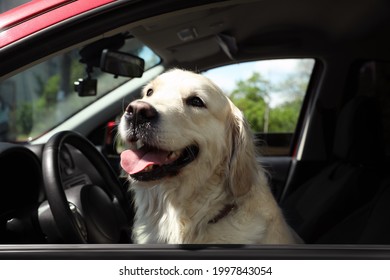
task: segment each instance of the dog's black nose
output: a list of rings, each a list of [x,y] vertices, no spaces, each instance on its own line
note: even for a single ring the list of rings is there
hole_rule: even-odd
[[[128,105],[126,109],[125,116],[128,120],[138,124],[140,124],[153,121],[157,119],[158,113],[156,109],[153,106],[146,102],[142,101],[133,101]]]

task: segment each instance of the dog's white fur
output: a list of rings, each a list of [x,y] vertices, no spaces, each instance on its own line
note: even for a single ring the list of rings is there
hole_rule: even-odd
[[[200,148],[197,158],[182,169],[178,175],[151,182],[140,182],[129,177],[131,188],[133,192],[136,211],[133,233],[134,243],[164,243],[181,244],[185,243],[282,244],[288,244],[297,242],[295,234],[287,224],[272,194],[264,171],[257,162],[252,134],[241,112],[222,92],[217,86],[204,76],[188,71],[174,69],[162,74],[144,88],[142,100],[153,106],[159,114],[159,124],[155,132],[159,147],[171,151],[179,150],[195,142]],[[236,207],[215,223],[209,223],[225,206],[235,203]],[[205,102],[205,108],[193,107],[186,103],[187,98],[196,95]],[[126,141],[126,122],[123,116],[119,126],[120,135]],[[145,94],[150,88],[154,91],[150,97]]]

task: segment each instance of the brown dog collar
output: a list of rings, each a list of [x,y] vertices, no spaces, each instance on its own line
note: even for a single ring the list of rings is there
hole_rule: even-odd
[[[208,222],[210,224],[214,224],[216,223],[225,217],[235,208],[236,208],[236,204],[228,204],[219,212],[220,213]]]

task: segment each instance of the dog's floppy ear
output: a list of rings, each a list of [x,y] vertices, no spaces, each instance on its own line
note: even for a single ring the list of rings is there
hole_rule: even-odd
[[[245,118],[240,110],[231,102],[231,113],[229,132],[232,138],[231,145],[231,151],[229,163],[229,186],[234,196],[237,197],[245,194],[249,191],[255,180],[257,172],[257,164],[255,155],[255,151],[253,135]]]

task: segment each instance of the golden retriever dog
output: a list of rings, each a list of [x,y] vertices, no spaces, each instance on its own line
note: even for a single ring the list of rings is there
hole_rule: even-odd
[[[223,93],[218,87],[207,78],[193,72],[177,69],[173,69],[162,74],[143,88],[143,97],[128,104],[119,124],[119,135],[127,144],[129,148],[121,153],[121,165],[124,171],[129,174],[130,187],[134,194],[135,214],[133,237],[134,243],[159,243],[182,244],[186,243],[263,244],[290,244],[296,242],[295,234],[287,224],[270,190],[265,173],[256,160],[255,149],[251,132],[241,112]]]

